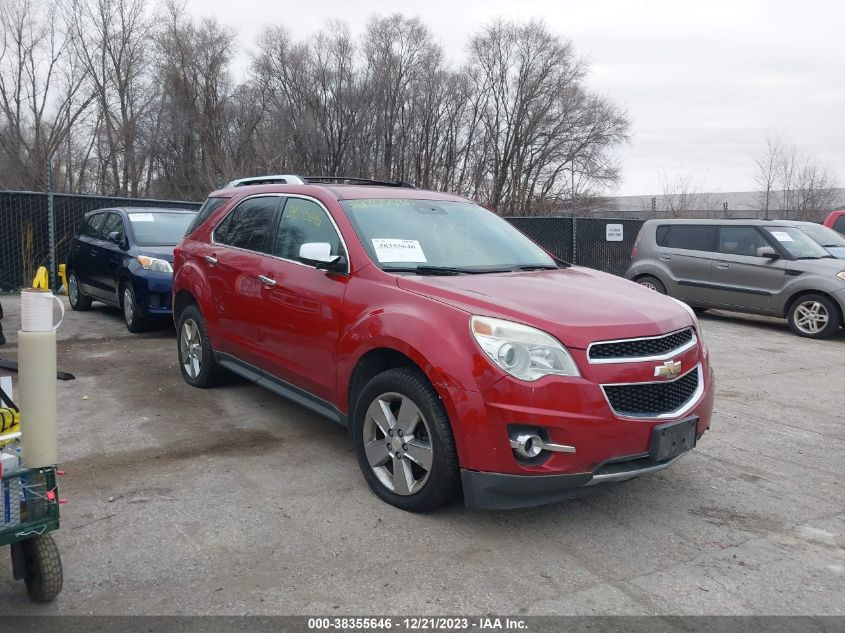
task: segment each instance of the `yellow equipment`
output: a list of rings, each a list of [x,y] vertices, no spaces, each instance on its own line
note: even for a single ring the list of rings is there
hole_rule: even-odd
[[[38,289],[42,289],[49,290],[49,274],[46,267],[43,266],[38,268],[36,275],[33,281],[32,287]]]

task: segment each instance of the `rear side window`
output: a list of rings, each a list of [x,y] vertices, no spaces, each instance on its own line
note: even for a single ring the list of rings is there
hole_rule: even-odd
[[[99,213],[93,215],[88,218],[83,226],[80,234],[83,236],[96,239],[100,239],[101,236],[100,231],[106,215],[105,213]]]
[[[188,235],[201,225],[210,215],[228,201],[230,198],[222,198],[208,197],[189,226],[185,234]]]
[[[833,225],[834,230],[839,232],[845,234],[845,215],[840,215],[836,220]]]
[[[667,248],[703,251],[713,251],[715,247],[716,237],[716,226],[678,225],[670,225],[666,227],[658,227],[658,244]],[[661,228],[668,228],[661,243],[659,232]]]
[[[331,255],[342,255],[340,239],[325,210],[317,203],[308,199],[289,198],[286,203],[272,251],[272,255],[291,260],[300,261],[299,256],[300,249],[303,244],[318,242],[331,244]]]
[[[248,199],[239,204],[217,227],[214,232],[214,241],[218,243],[257,252],[266,252],[267,248],[268,235],[272,230],[275,211],[280,199],[279,197],[258,197]]]

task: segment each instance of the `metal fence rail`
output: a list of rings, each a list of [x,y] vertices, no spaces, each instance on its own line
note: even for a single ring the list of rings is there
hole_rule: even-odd
[[[73,235],[79,226],[85,213],[94,209],[128,207],[164,207],[190,209],[198,209],[201,204],[192,202],[94,196],[71,194],[52,194],[52,218],[50,213],[48,193],[31,192],[0,192],[0,291],[13,290],[30,285],[38,267],[51,265],[51,239],[50,224],[52,220],[55,243],[52,261],[56,265],[66,261]]]

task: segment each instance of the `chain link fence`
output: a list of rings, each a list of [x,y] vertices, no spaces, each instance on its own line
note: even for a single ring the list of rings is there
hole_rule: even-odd
[[[30,285],[39,266],[47,266],[54,280],[57,266],[66,260],[73,236],[80,224],[85,213],[94,209],[122,207],[162,207],[198,209],[200,202],[159,200],[29,192],[0,192],[0,291],[9,291]],[[645,220],[652,218],[678,217],[678,214],[648,210],[601,211],[602,217],[542,216],[504,218],[552,254],[565,261],[619,275],[624,273],[631,261],[631,252],[638,233]],[[766,215],[759,211],[711,211],[686,212],[680,217],[713,218],[757,218]]]
[[[645,220],[639,219],[556,217],[510,217],[504,218],[542,247],[557,257],[571,263],[596,269],[618,275],[622,275],[630,264],[632,249],[638,233]]]
[[[198,209],[201,204],[192,202],[92,196],[72,194],[54,194],[30,192],[0,192],[0,291],[16,290],[31,284],[38,267],[46,266],[54,276],[58,265],[66,261],[72,239],[86,212],[102,208],[145,207]],[[50,222],[53,226],[54,248],[51,249]]]

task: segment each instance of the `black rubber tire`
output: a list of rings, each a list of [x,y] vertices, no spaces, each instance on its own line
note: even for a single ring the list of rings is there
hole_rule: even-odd
[[[425,376],[419,371],[413,368],[404,367],[391,369],[378,374],[365,385],[355,403],[352,422],[353,445],[360,469],[373,492],[383,500],[396,507],[411,512],[426,512],[445,506],[458,497],[460,490],[459,465],[451,426],[442,402]],[[363,437],[364,417],[369,406],[374,399],[387,392],[394,392],[412,399],[430,426],[433,455],[433,464],[427,481],[420,491],[408,496],[398,495],[384,486],[372,470],[366,458]]]
[[[636,279],[636,283],[643,285],[647,283],[651,284],[656,292],[663,294],[668,294],[664,285],[660,280],[655,277],[649,275],[645,275],[640,277]]]
[[[29,597],[32,601],[42,603],[50,602],[60,593],[63,583],[63,573],[61,560],[58,548],[50,534],[44,534],[26,540],[21,543],[24,552],[26,569],[25,583]]]
[[[838,305],[831,299],[825,295],[815,294],[806,294],[800,296],[790,304],[789,311],[787,315],[788,325],[792,332],[800,336],[813,339],[825,339],[834,335],[842,324],[842,319]],[[800,330],[796,322],[796,314],[798,306],[808,301],[816,301],[823,305],[829,315],[827,325],[817,333],[807,333]]]
[[[124,322],[129,332],[134,333],[140,333],[146,331],[149,326],[146,315],[142,311],[138,304],[133,286],[129,281],[124,281],[120,284],[119,291],[119,295],[121,310],[123,314]],[[124,304],[127,298],[124,294],[128,291],[133,307],[131,320],[127,318],[126,312]]]
[[[178,317],[177,335],[176,339],[178,364],[183,378],[187,384],[199,388],[209,388],[222,383],[227,376],[227,371],[217,363],[207,332],[206,326],[199,308],[195,305],[190,305],[182,310]],[[187,373],[182,362],[180,344],[183,333],[184,322],[191,318],[197,326],[202,343],[201,366],[198,376],[194,379]]]
[[[68,283],[68,297],[71,308],[75,311],[86,311],[90,310],[92,303],[92,299],[84,295],[81,290],[78,277],[74,270],[70,270],[67,275]],[[71,282],[72,277],[75,281],[77,290],[75,301],[70,290]]]

